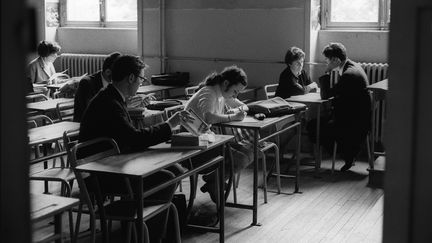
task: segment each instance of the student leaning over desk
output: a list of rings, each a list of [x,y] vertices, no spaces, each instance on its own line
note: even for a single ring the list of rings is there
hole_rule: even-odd
[[[213,124],[234,121],[240,121],[244,119],[247,110],[247,106],[237,99],[237,95],[247,86],[247,77],[243,69],[236,66],[231,66],[226,68],[220,73],[214,72],[207,76],[204,81],[200,84],[199,90],[193,95],[186,105],[185,110],[191,109],[203,119],[207,124]],[[232,150],[234,161],[234,172],[237,172],[244,168],[252,162],[253,158],[253,144],[248,139],[246,131],[239,131],[235,129],[235,136],[236,142],[228,144]],[[207,182],[200,190],[204,192],[209,192],[211,198],[214,202],[218,202],[217,193],[216,173],[212,172],[202,177]],[[195,160],[199,163],[199,159]]]

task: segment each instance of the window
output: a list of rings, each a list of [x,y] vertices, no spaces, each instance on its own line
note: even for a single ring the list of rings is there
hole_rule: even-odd
[[[61,26],[97,27],[137,27],[137,0],[61,0],[60,4],[61,12]]]
[[[353,28],[362,29],[388,29],[390,21],[390,0],[322,0],[323,14],[322,22],[323,24],[323,29]]]

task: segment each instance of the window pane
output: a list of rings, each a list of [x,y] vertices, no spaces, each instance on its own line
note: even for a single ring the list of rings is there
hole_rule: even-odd
[[[378,22],[379,14],[379,0],[331,0],[331,22]]]
[[[137,0],[106,0],[106,20],[109,21],[137,21]]]
[[[67,3],[67,20],[70,21],[100,21],[100,13],[99,0],[68,0]]]

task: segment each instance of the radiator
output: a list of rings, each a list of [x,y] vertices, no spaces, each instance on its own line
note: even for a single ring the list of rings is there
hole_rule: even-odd
[[[360,63],[366,74],[368,78],[369,85],[385,79],[388,77],[388,64],[384,63]],[[375,122],[374,120],[375,128],[375,139],[374,143],[378,145],[378,146],[383,145],[384,134],[384,130],[385,110],[385,101],[379,101],[376,107],[375,114]],[[331,85],[335,84],[338,80],[338,76],[337,71],[331,71]]]
[[[56,70],[61,71],[68,69],[66,73],[71,76],[80,76],[86,73],[91,74],[96,72],[102,69],[103,63],[107,55],[82,54],[78,54],[64,53],[58,58],[60,62],[60,67]]]

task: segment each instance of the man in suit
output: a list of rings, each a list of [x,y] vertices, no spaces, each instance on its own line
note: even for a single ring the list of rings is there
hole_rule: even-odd
[[[359,153],[361,144],[363,144],[370,129],[371,121],[371,98],[366,88],[369,82],[363,68],[357,63],[347,58],[346,49],[341,43],[331,43],[324,47],[323,52],[327,66],[326,73],[330,73],[333,70],[337,70],[339,75],[339,80],[331,89],[329,84],[324,82],[330,82],[329,74],[320,78],[322,98],[334,97],[333,102],[333,116],[328,120],[322,122],[322,145],[331,151],[333,146],[334,141],[336,141],[346,164],[340,170],[345,171],[351,168],[355,158]],[[312,125],[310,130],[316,126]]]
[[[74,103],[74,122],[80,122],[85,109],[88,105],[90,100],[98,93],[100,89],[107,87],[110,82],[111,84],[111,74],[112,66],[114,62],[121,54],[117,52],[113,52],[104,61],[103,66],[101,70],[93,74],[87,76],[83,78],[80,82],[77,90],[75,94]]]
[[[112,67],[112,83],[98,93],[90,102],[82,117],[79,138],[79,142],[83,142],[89,140],[100,137],[106,137],[113,138],[117,143],[120,149],[121,153],[133,152],[143,150],[150,146],[169,140],[172,134],[172,128],[180,124],[180,119],[188,122],[193,119],[187,111],[180,111],[171,116],[166,122],[142,129],[136,129],[133,125],[126,108],[126,100],[135,95],[138,88],[144,77],[145,63],[138,57],[126,55],[117,58]],[[175,169],[170,171],[163,170],[147,177],[143,179],[143,187],[145,191],[150,188],[174,177]],[[124,188],[121,178],[114,176],[107,176],[102,178],[98,176],[99,184],[106,190],[123,192]],[[153,199],[162,200],[171,200],[175,189],[175,184],[149,196]]]

